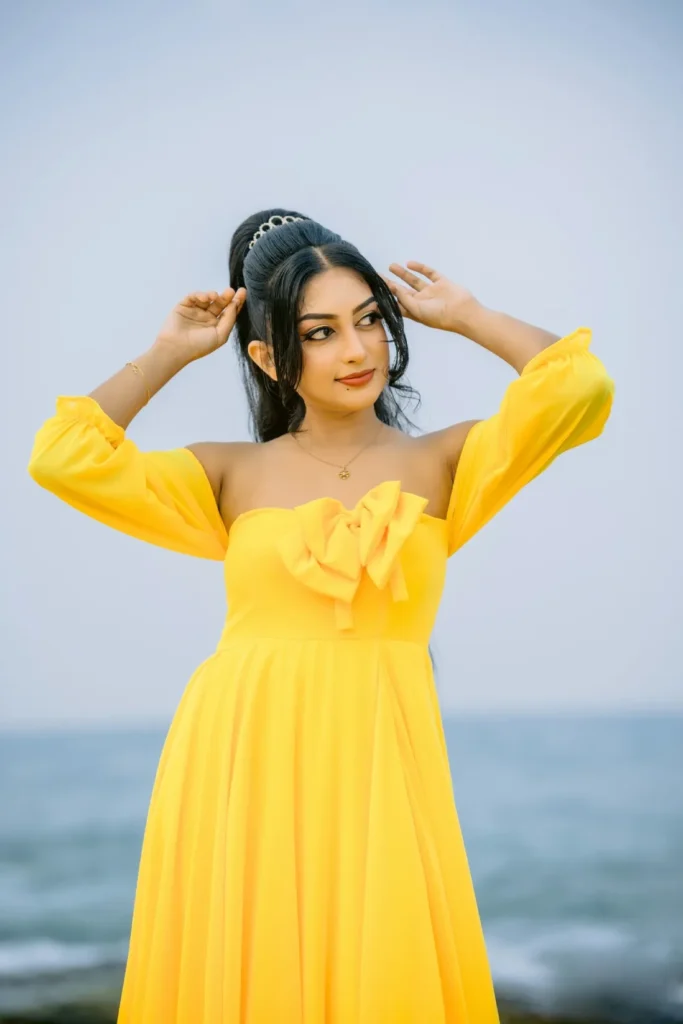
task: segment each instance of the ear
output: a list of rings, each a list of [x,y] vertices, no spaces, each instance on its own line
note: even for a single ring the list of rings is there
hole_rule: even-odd
[[[259,340],[252,340],[248,345],[247,350],[250,357],[260,368],[264,372],[274,381],[277,379],[274,363],[272,349],[266,342]]]

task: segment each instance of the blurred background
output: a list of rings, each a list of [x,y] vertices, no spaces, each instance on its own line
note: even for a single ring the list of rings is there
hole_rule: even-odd
[[[226,288],[229,236],[244,216],[272,205],[298,209],[349,238],[384,274],[392,261],[423,260],[474,291],[482,302],[563,335],[584,324],[617,386],[613,413],[602,439],[567,455],[523,492],[453,560],[433,644],[454,784],[496,985],[506,1017],[645,1023],[683,1021],[683,668],[681,318],[683,134],[683,4],[678,0],[507,0],[344,3],[111,3],[27,0],[0,3],[2,281],[5,330],[2,666],[0,688],[0,1020],[57,1019],[57,1006],[89,1003],[87,1021],[112,1020],[127,942],[146,809],[165,732],[192,671],[214,648],[226,613],[221,566],[146,546],[90,521],[35,486],[25,470],[34,434],[60,394],[85,394],[151,344],[168,310],[189,291]],[[231,345],[183,370],[136,419],[129,433],[143,449],[248,437],[247,410]],[[514,371],[465,339],[408,324],[411,382],[423,395],[416,422],[426,430],[495,412]]]

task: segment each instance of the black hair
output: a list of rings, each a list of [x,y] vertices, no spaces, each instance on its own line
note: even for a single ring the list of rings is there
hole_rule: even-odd
[[[402,402],[408,400],[419,406],[420,396],[403,378],[408,362],[408,347],[398,303],[385,281],[355,247],[337,234],[302,214],[281,207],[257,212],[244,220],[234,232],[229,249],[230,286],[235,289],[247,287],[247,299],[239,313],[235,328],[241,369],[249,406],[252,433],[257,441],[267,441],[299,429],[305,414],[305,404],[296,391],[303,367],[302,347],[297,328],[297,320],[306,284],[317,274],[334,267],[345,267],[357,272],[368,284],[377,302],[390,341],[395,345],[395,358],[389,368],[387,384],[375,404],[376,415],[382,422],[405,431],[414,426],[405,413]],[[277,380],[273,381],[248,355],[248,344],[255,339],[266,340],[272,347]],[[249,247],[254,235],[271,218],[296,217],[300,220],[265,229],[254,245]]]

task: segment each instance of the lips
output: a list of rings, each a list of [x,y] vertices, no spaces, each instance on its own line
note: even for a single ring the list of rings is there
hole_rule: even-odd
[[[365,383],[371,379],[374,373],[374,369],[369,369],[369,370],[347,376],[343,378],[338,378],[339,382],[353,385],[357,385]]]

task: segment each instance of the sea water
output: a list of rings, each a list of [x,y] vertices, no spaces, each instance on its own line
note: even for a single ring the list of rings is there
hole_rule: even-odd
[[[579,1017],[632,1022],[683,1020],[683,715],[490,717],[444,716],[456,804],[466,843],[498,996],[547,1014],[572,1013]],[[131,729],[0,734],[0,1009],[40,988],[36,981],[120,967],[125,958],[144,822],[165,728]]]

